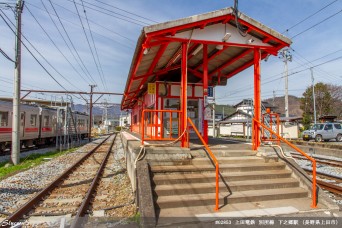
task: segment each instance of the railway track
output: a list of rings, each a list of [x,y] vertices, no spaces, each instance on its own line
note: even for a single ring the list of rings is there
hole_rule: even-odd
[[[316,173],[320,178],[325,179],[334,180],[336,184],[331,183],[326,181],[321,180],[317,180],[317,184],[322,188],[338,196],[342,196],[342,187],[337,184],[342,183],[342,178],[334,175],[330,175],[325,173],[320,172],[316,172]],[[312,175],[312,171],[311,169],[303,168],[308,174]]]
[[[80,220],[87,212],[90,205],[108,159],[116,138],[116,134],[113,136],[108,136],[103,142],[87,153],[72,166],[57,178],[45,188],[39,192],[31,199],[12,214],[0,226],[5,227],[9,227],[8,222],[14,223],[23,220],[27,221],[29,217],[50,216],[59,216],[69,214],[75,217],[70,227],[80,227]]]
[[[325,158],[321,158],[317,157],[314,156],[313,158],[315,159],[317,163],[331,166],[336,167],[338,167],[342,168],[342,162],[337,160]],[[303,160],[307,160],[308,159],[304,157],[304,156],[293,153],[291,153],[291,156],[294,158]]]

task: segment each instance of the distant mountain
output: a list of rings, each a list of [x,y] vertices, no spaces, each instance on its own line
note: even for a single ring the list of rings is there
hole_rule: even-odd
[[[117,106],[108,106],[107,108],[108,116],[109,118],[118,117],[120,116],[120,106],[116,105]],[[93,115],[98,116],[102,116],[104,112],[105,108],[105,106],[93,106]],[[87,105],[77,104],[73,106],[76,111],[87,113],[88,113],[88,107]]]
[[[303,112],[303,111],[300,107],[300,98],[299,98],[295,96],[289,95],[288,100],[289,98],[289,115],[292,116],[302,116]],[[285,115],[285,97],[283,96],[279,97],[271,98],[269,98],[263,101],[265,101],[272,105],[277,107],[277,109],[276,111],[282,115]]]

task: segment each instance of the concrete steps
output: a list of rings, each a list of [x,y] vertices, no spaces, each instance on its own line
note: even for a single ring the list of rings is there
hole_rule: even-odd
[[[227,148],[210,148],[210,149],[216,157],[234,157],[251,156],[255,156],[255,152],[254,152],[250,150],[230,150]],[[202,150],[200,151],[196,151],[190,152],[195,156],[205,156],[206,158],[206,153]]]
[[[220,170],[220,172],[243,172],[252,171],[275,170],[279,170],[284,169],[286,163],[280,162],[265,163],[259,162],[252,163],[250,162],[246,162],[248,163],[240,162],[242,163],[226,164],[222,164],[219,166]],[[215,170],[215,167],[212,165],[185,165],[181,166],[152,166],[150,170],[154,173],[185,173],[206,172],[210,172]]]
[[[220,191],[220,206],[234,208],[233,204],[250,203],[257,203],[285,199],[302,199],[308,197],[308,191],[300,186],[299,181],[292,177],[292,171],[285,168],[286,164],[282,161],[271,160],[267,162],[263,158],[255,156],[254,152],[247,150],[228,150],[224,148],[211,149],[216,156],[220,164],[220,181],[219,185]],[[156,165],[151,165],[150,170],[151,170],[153,193],[155,207],[159,214],[164,214],[162,210],[172,211],[172,208],[178,208],[175,211],[183,210],[190,211],[192,207],[201,207],[208,208],[208,211],[203,211],[203,213],[211,213],[215,203],[215,167],[203,151],[191,151],[193,158],[190,165],[174,165],[170,166]]]
[[[299,187],[299,182],[292,178],[283,178],[281,179],[267,179],[250,181],[250,180],[245,181],[225,182],[219,182],[219,188],[221,192],[234,191],[232,192],[239,191],[255,190],[268,189],[284,188]],[[168,196],[174,195],[178,196],[181,195],[194,194],[211,193],[215,193],[215,182],[208,183],[188,183],[168,185],[159,185],[155,186],[154,191],[158,197],[163,196]]]
[[[219,161],[218,159],[219,164],[227,164],[244,163],[256,163],[261,162],[259,163],[264,163],[264,160],[261,159],[255,156],[245,156],[241,157],[220,157]],[[196,157],[198,158],[193,158],[191,162],[192,165],[208,165],[212,164],[210,159],[209,159],[206,157],[199,157],[201,158]]]
[[[155,174],[153,177],[153,182],[157,185],[168,184],[195,183],[201,183],[212,182],[215,178],[215,173],[194,173],[192,174]],[[241,172],[237,172],[221,173],[221,177],[222,177],[227,181],[259,180],[265,179],[286,178],[290,177],[292,172],[289,170],[282,169],[284,170],[273,170],[272,172],[266,171],[261,171],[247,172],[242,175]]]
[[[231,195],[227,192],[223,192],[219,194],[219,205],[229,204],[249,202],[254,202],[270,200],[287,199],[306,197],[308,193],[305,189],[299,188],[285,188],[283,189],[277,189],[275,192],[275,189],[251,190],[247,191],[233,192]],[[207,205],[215,205],[215,193],[209,194],[206,193],[202,194],[176,195],[158,197],[156,206],[161,209],[166,208],[176,208],[196,206]]]

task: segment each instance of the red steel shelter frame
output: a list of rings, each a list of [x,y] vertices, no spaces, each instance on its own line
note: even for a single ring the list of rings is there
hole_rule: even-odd
[[[238,22],[246,28],[246,36],[242,36],[235,23],[235,18],[232,7],[208,13],[150,26],[144,27],[138,41],[132,62],[121,105],[121,109],[132,109],[138,105],[139,101],[144,102],[143,98],[147,90],[147,84],[153,82],[173,79],[175,74],[180,75],[180,133],[187,128],[187,86],[190,79],[203,83],[203,95],[204,101],[208,93],[208,86],[215,86],[230,78],[249,67],[254,65],[254,101],[255,119],[261,120],[261,94],[260,61],[270,55],[277,55],[278,51],[292,43],[290,39],[243,14],[239,13]],[[259,128],[256,123],[253,127],[253,149],[256,150],[260,144],[260,133]],[[208,143],[208,121],[203,120],[203,138]],[[186,138],[185,135],[182,139],[182,147],[186,146]]]

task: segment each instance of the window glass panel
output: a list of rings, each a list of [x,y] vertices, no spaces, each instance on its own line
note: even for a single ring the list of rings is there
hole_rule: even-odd
[[[341,124],[334,124],[335,128],[338,129],[342,129]]]
[[[43,126],[49,126],[49,116],[44,116],[43,121]]]
[[[8,126],[8,112],[0,112],[0,125],[1,127],[5,127]]]
[[[324,130],[331,130],[332,129],[332,125],[330,124],[329,124],[325,126]]]
[[[31,115],[30,118],[30,125],[32,126],[36,126],[37,119],[37,115]]]

